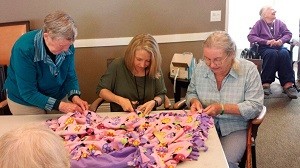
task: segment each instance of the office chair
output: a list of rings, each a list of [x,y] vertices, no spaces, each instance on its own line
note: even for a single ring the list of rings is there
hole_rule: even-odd
[[[239,162],[239,167],[244,168],[256,168],[256,145],[255,141],[257,136],[258,130],[258,128],[263,121],[265,117],[267,110],[265,106],[263,106],[263,108],[260,114],[255,118],[251,120],[249,120],[249,123],[247,129],[247,133],[246,150],[244,154],[240,163]],[[187,108],[186,101],[186,99],[182,99],[181,101],[175,103],[173,107],[174,110],[177,110]]]
[[[91,111],[96,112],[100,105],[106,101],[102,98],[100,97],[99,97],[90,104],[89,109]],[[165,110],[171,109],[170,108],[172,105],[168,97],[166,95],[165,97],[165,102],[162,104]]]

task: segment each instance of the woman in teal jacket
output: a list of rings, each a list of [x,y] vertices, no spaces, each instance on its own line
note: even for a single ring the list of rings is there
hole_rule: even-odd
[[[74,48],[73,43],[77,35],[77,29],[73,20],[69,15],[61,11],[57,11],[46,16],[44,20],[44,25],[43,29],[29,32],[20,37],[13,46],[10,60],[10,64],[8,68],[8,75],[5,84],[8,96],[8,105],[13,115],[24,114],[40,114],[47,113],[47,111],[58,110],[65,113],[78,111],[81,112],[88,108],[88,103],[80,98],[80,93],[78,81],[75,70],[74,61]],[[70,102],[61,100],[67,97]]]

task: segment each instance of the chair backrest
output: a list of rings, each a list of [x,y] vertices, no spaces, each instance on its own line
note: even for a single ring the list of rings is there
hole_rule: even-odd
[[[4,83],[7,76],[7,65],[0,65],[0,114],[3,115],[3,114],[7,115],[11,114],[11,113],[7,104],[6,97],[6,90],[4,88]]]
[[[4,23],[0,23],[0,64],[4,65],[8,65],[9,63],[11,52],[11,50],[15,42],[20,36],[29,31],[30,23],[29,21],[19,21],[17,22],[12,22]]]
[[[0,65],[0,101],[4,100],[5,98],[6,100],[6,92],[4,88],[4,84],[7,74],[7,65]]]
[[[20,36],[29,31],[30,23],[29,21],[19,21],[17,22],[0,23],[0,97],[1,107],[2,105],[4,106],[0,108],[0,114],[11,114],[7,105],[6,98],[6,92],[3,88],[5,79],[6,79],[7,67],[9,64],[9,62],[11,54],[11,50],[15,42]]]

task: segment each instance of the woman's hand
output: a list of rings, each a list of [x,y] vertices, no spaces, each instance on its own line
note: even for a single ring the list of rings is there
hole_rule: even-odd
[[[59,111],[66,113],[72,112],[76,112],[77,111],[81,113],[85,110],[80,109],[82,108],[77,105],[77,104],[66,102],[61,101],[59,105]]]
[[[144,115],[147,115],[152,111],[155,106],[155,101],[153,100],[151,100],[147,102],[137,108],[138,110],[143,112]]]
[[[222,105],[219,103],[215,103],[213,104],[212,104],[206,107],[203,111],[204,112],[208,114],[210,116],[216,116],[220,114],[221,114],[222,110]]]
[[[279,47],[283,45],[283,43],[280,39],[274,42],[274,46],[278,46]]]
[[[283,45],[283,44],[282,40],[278,39],[280,40],[271,39],[273,40],[268,40],[266,44],[270,46],[271,47],[276,46],[274,47],[279,47]]]
[[[267,40],[267,43],[265,43],[271,47],[274,46],[276,41],[273,39],[271,40]]]
[[[200,111],[203,109],[202,105],[198,99],[193,98],[190,102],[190,111],[193,113]]]
[[[118,103],[122,108],[124,111],[133,112],[134,110],[132,104],[132,103],[129,99],[121,97],[119,97],[117,103],[118,101]]]
[[[88,109],[88,103],[80,98],[79,96],[75,96],[72,98],[72,102],[80,107],[82,109],[78,112],[82,112]]]

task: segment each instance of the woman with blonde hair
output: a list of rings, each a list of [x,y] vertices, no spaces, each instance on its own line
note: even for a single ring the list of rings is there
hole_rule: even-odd
[[[137,109],[141,111],[145,114],[147,114],[154,109],[164,103],[164,98],[166,93],[166,89],[161,68],[161,62],[162,60],[158,44],[154,38],[149,34],[139,34],[132,39],[127,48],[124,57],[116,58],[109,66],[105,74],[101,78],[97,88],[97,92],[100,97],[110,102],[111,111],[133,111]]]

